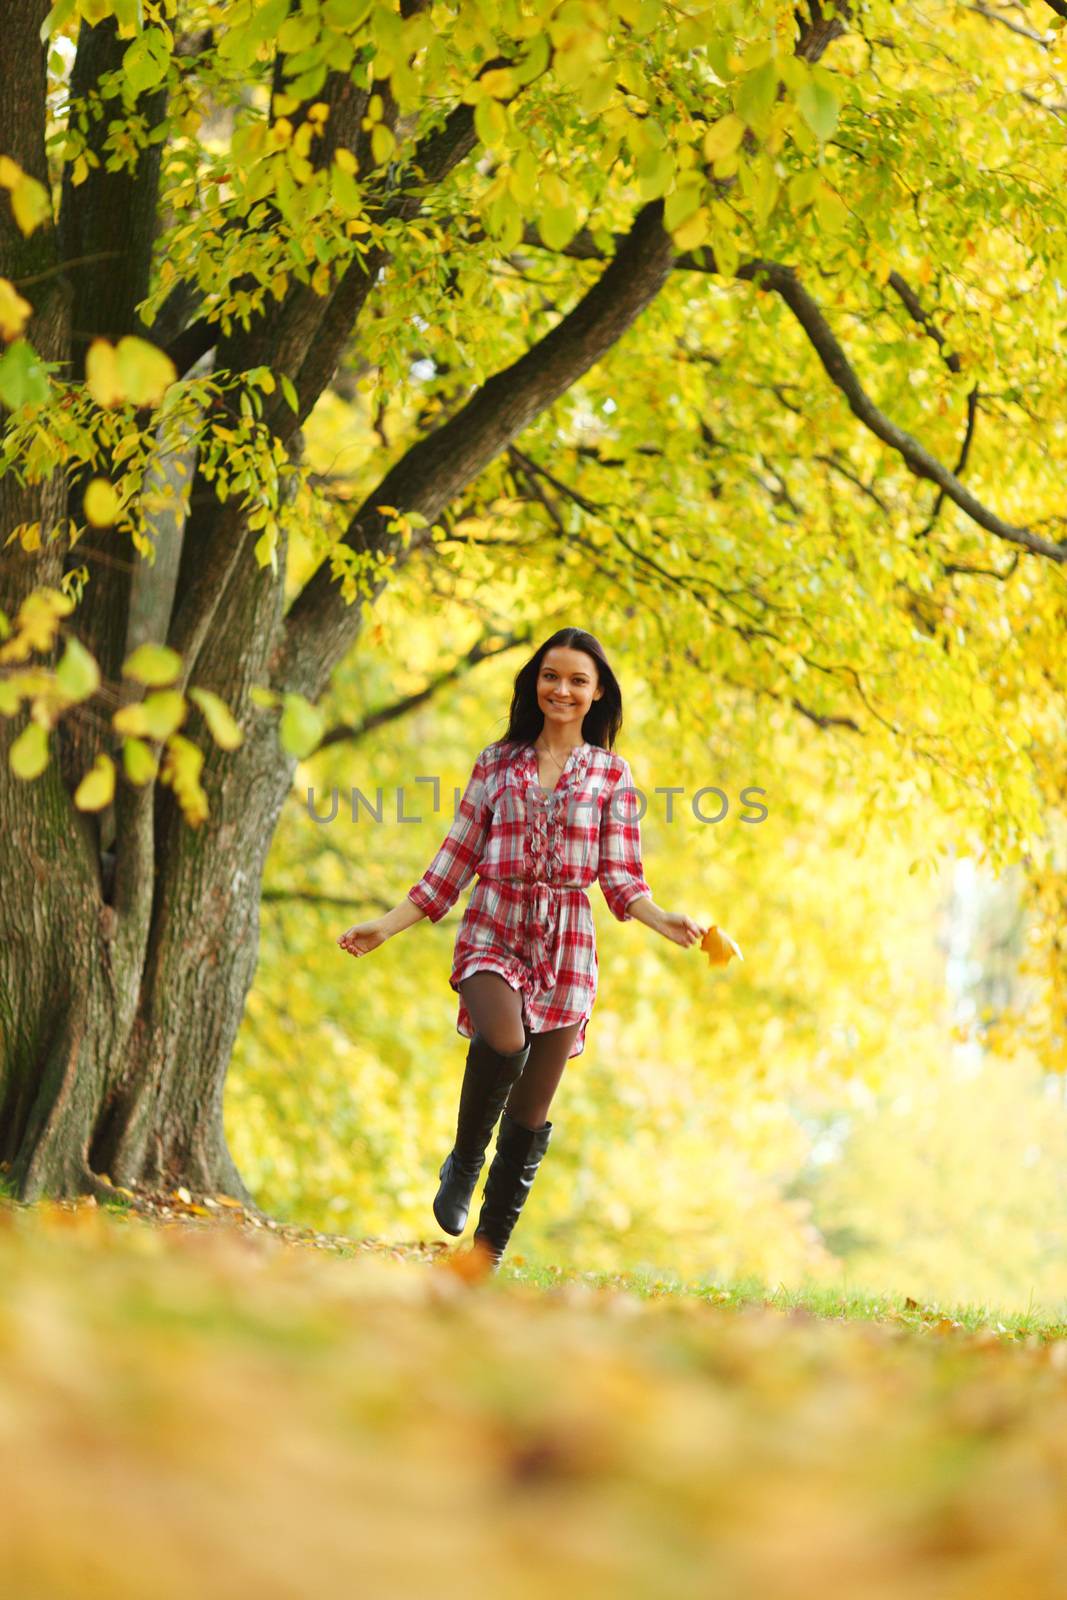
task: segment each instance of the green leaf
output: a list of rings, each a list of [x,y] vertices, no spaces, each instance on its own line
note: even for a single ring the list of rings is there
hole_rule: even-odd
[[[480,101],[475,105],[474,116],[475,128],[479,139],[488,149],[506,145],[510,125],[504,108],[494,100],[488,98]]]
[[[664,204],[664,225],[667,230],[673,233],[699,208],[703,194],[703,179],[697,174],[685,174],[687,180],[666,197]]]
[[[321,712],[301,695],[287,691],[283,696],[284,707],[279,727],[279,736],[283,749],[289,754],[301,759],[309,755],[317,746],[324,730],[324,720]]]
[[[45,43],[51,35],[63,27],[75,13],[77,0],[58,0],[41,24],[39,35],[41,42]]]
[[[297,413],[299,409],[299,402],[296,390],[291,380],[288,376],[281,374],[278,380],[284,397],[293,412]]]
[[[738,115],[757,133],[765,132],[775,100],[778,82],[777,67],[771,59],[745,74],[738,85],[735,96],[735,108]]]
[[[96,691],[101,681],[100,669],[95,659],[76,637],[67,638],[64,654],[56,669],[56,680],[66,698],[74,702],[86,699]]]
[[[44,405],[49,398],[50,388],[43,365],[35,350],[25,339],[20,338],[11,344],[0,360],[0,403],[13,411],[24,405]]]
[[[542,240],[547,247],[553,249],[562,249],[569,243],[577,230],[578,224],[577,214],[573,206],[568,204],[562,207],[547,209],[537,221]]]
[[[812,77],[799,86],[796,96],[797,106],[805,121],[820,141],[825,142],[833,133],[836,127],[839,113],[839,102],[833,89],[824,77]]]
[[[165,35],[160,28],[148,28],[132,40],[123,57],[123,74],[129,86],[139,95],[163,82],[167,76],[170,64],[170,53]]]

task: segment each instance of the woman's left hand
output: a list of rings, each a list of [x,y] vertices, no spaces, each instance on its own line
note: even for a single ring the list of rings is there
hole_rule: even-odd
[[[702,924],[696,919],[685,914],[666,912],[659,930],[663,936],[684,947],[688,947],[702,939],[707,932],[710,925]]]

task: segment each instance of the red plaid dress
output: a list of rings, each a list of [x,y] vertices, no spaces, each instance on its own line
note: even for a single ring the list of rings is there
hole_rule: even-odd
[[[525,1024],[532,1034],[582,1022],[569,1056],[581,1054],[597,990],[598,965],[592,909],[585,891],[597,879],[612,914],[620,921],[633,920],[627,908],[638,896],[653,896],[643,874],[637,804],[630,767],[622,757],[586,742],[572,750],[554,791],[541,788],[534,745],[499,740],[480,751],[451,829],[422,877],[407,895],[435,924],[447,913],[473,875],[479,877],[457,931],[450,985],[458,994],[460,981],[478,970],[494,970],[522,995]],[[472,1021],[460,994],[457,1031],[469,1039],[474,1033]]]

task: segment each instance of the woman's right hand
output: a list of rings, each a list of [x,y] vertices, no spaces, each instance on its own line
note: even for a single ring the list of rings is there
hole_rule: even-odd
[[[353,925],[336,941],[340,947],[356,957],[369,953],[384,943],[391,935],[383,929],[381,919],[377,919]]]

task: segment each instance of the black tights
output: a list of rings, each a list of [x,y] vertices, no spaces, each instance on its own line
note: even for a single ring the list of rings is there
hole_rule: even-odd
[[[506,1104],[509,1115],[528,1128],[539,1129],[547,1122],[549,1108],[563,1073],[572,1046],[581,1027],[581,1022],[531,1035],[523,1022],[521,995],[498,974],[490,970],[481,970],[462,980],[459,987],[473,1026],[491,1048],[501,1054],[512,1054],[530,1043],[530,1053],[521,1076],[512,1086]]]

